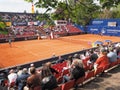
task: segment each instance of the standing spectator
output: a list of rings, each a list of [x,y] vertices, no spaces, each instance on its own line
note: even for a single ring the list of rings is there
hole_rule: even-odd
[[[17,77],[16,84],[18,86],[18,90],[23,90],[24,86],[26,85],[27,79],[29,76],[28,72],[26,68],[25,67],[22,71],[22,74]]]
[[[41,80],[39,75],[36,71],[36,68],[35,67],[31,67],[30,70],[31,75],[27,78],[27,85],[29,89],[30,90],[40,90],[41,89],[40,84]]]

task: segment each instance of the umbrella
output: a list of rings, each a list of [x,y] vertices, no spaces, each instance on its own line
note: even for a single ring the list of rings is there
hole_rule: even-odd
[[[103,42],[113,42],[110,40],[106,40]]]
[[[103,44],[103,42],[101,41],[97,41],[93,43],[96,45],[97,44]]]

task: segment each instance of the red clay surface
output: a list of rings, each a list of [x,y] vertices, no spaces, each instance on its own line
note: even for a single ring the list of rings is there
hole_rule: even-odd
[[[101,41],[107,40],[111,40],[113,42],[118,42],[120,41],[120,37],[107,36],[103,36],[87,34],[88,35],[81,35],[65,37],[61,37],[58,39],[51,40],[47,39],[39,40],[31,40],[27,41],[13,42],[12,44],[12,48],[10,48],[8,43],[0,44],[0,67],[3,68],[11,66],[15,66],[15,65],[27,63],[33,61],[44,60],[42,59],[50,58],[54,52],[56,56],[66,54],[72,52],[74,52],[82,50],[84,48],[90,48],[92,47],[91,43],[93,43],[98,40]]]

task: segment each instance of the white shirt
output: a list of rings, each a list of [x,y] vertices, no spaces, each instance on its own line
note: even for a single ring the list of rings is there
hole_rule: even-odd
[[[17,74],[16,73],[12,73],[8,75],[9,84],[13,82],[16,82],[17,76]]]

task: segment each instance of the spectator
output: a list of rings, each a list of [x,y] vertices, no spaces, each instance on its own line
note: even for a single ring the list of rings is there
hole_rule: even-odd
[[[35,67],[31,67],[30,70],[31,75],[27,78],[27,85],[29,89],[30,90],[40,90],[41,89],[40,84],[41,80],[39,75],[36,71],[36,68]]]
[[[100,50],[100,55],[96,61],[94,65],[94,67],[95,71],[98,67],[103,67],[107,65],[108,63],[109,65],[109,58],[107,56],[107,50],[103,49]]]
[[[80,55],[78,54],[74,54],[73,57],[75,59],[80,59]]]
[[[80,54],[80,59],[83,60],[87,58],[89,58],[84,55],[85,54]]]
[[[113,51],[115,50],[111,48],[109,51],[109,53],[107,55],[109,59],[109,61],[110,63],[118,61],[117,60],[117,54]]]
[[[54,52],[52,55],[52,58],[55,58],[56,56]]]
[[[28,72],[26,68],[25,67],[22,71],[22,74],[17,77],[16,84],[18,86],[18,90],[23,90],[24,86],[26,85],[27,79],[29,76]]]
[[[23,72],[21,67],[18,66],[17,69],[17,74],[19,77],[22,73]]]
[[[7,79],[7,75],[5,71],[1,73],[0,74],[0,85],[4,87],[5,86],[5,82]]]
[[[28,68],[28,73],[31,74],[30,72],[30,68],[35,66],[34,65],[33,63],[29,65],[31,66]]]
[[[98,57],[99,56],[95,53],[94,52],[92,49],[90,52],[90,62],[94,63],[97,59]]]
[[[54,74],[58,74],[58,70],[57,72],[53,67],[52,69],[52,65],[51,62],[47,62],[45,65],[49,68],[53,75]]]
[[[120,45],[116,47],[116,51],[118,58],[120,58]],[[120,43],[119,42],[119,44],[120,44]]]
[[[83,67],[83,66],[82,62],[80,65],[80,62],[76,59],[75,59],[72,64],[71,66],[70,75],[71,76],[64,75],[63,78],[63,83],[64,83],[70,80],[75,79],[76,80],[80,78],[81,77],[85,76],[85,71]]]
[[[69,69],[70,70],[73,60],[73,57],[71,55],[67,57],[69,58],[66,60],[66,66],[63,67],[62,72],[65,72],[63,71]]]
[[[67,67],[70,68],[73,61],[73,57],[70,55],[69,57],[68,55],[67,63]]]
[[[12,68],[9,73],[10,73],[8,76],[8,90],[10,90],[11,87],[12,89],[15,85],[17,77],[17,75]]]
[[[41,71],[41,80],[42,78],[41,83],[42,90],[52,90],[57,87],[57,82],[55,76],[54,78],[54,74],[53,76],[52,73],[48,67],[44,66],[43,67]]]
[[[59,55],[57,62],[58,63],[62,63],[64,60],[64,58],[63,58],[60,56]]]

